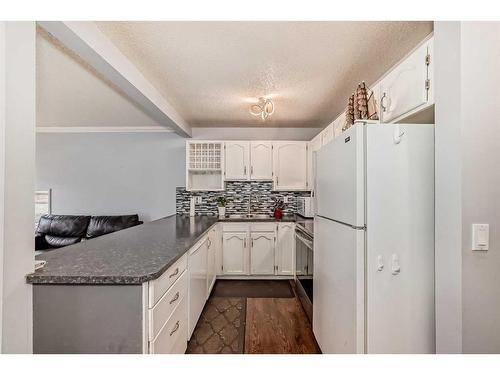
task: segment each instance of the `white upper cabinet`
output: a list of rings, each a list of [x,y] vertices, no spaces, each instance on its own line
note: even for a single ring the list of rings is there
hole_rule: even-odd
[[[326,145],[334,139],[334,123],[333,123],[329,125],[322,131],[322,146]]]
[[[307,175],[307,142],[295,141],[281,141],[273,143],[273,158],[274,180],[274,190],[307,190],[308,186]]]
[[[321,132],[310,141],[307,154],[307,174],[308,188],[314,191],[315,181],[315,156],[316,158],[315,152],[319,150],[322,146]]]
[[[248,264],[247,241],[247,231],[243,232],[228,232],[223,233],[222,265],[222,273],[225,275],[245,275],[249,273],[247,268]]]
[[[277,275],[293,275],[294,273],[295,244],[294,237],[294,223],[280,223],[279,222],[277,232],[276,262],[277,268]]]
[[[426,105],[429,100],[431,59],[430,53],[432,46],[432,39],[422,45],[397,66],[385,77],[380,82],[380,114],[381,122],[387,123],[397,119],[406,114]]]
[[[247,141],[229,141],[225,143],[225,180],[248,180],[250,175],[250,143]]]
[[[275,271],[275,237],[274,232],[252,232],[250,236],[250,273],[253,275],[274,275]]]
[[[272,161],[272,142],[266,141],[251,141],[250,144],[250,180],[272,180],[273,176]]]

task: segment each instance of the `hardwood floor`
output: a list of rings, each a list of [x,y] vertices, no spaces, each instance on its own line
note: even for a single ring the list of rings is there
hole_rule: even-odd
[[[320,351],[315,340],[310,324],[297,298],[247,298],[247,306],[245,338],[245,353],[254,354],[318,354]]]
[[[187,353],[223,354],[227,353],[270,354],[314,354],[321,352],[315,340],[310,323],[289,281],[272,281],[268,280],[254,281],[229,280],[222,283],[219,279],[204,309],[188,345]]]

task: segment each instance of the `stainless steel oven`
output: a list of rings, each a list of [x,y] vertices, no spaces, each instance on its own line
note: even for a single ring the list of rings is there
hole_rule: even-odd
[[[302,226],[298,223],[296,226],[295,234],[296,254],[295,268],[296,278],[296,287],[299,298],[310,321],[312,322],[313,296],[313,276],[314,272],[313,265],[313,258],[314,254],[313,249],[313,236]]]

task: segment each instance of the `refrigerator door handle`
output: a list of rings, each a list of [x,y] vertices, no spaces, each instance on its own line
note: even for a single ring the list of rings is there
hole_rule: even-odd
[[[382,255],[378,255],[377,258],[377,271],[381,272],[383,270],[384,266],[383,259]]]
[[[392,275],[397,275],[400,273],[401,269],[398,255],[397,254],[393,254],[392,257]]]

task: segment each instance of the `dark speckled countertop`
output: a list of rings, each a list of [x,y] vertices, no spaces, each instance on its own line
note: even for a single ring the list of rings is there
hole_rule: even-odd
[[[47,264],[41,269],[31,274],[26,277],[28,283],[37,284],[140,284],[158,277],[193,246],[218,220],[216,216],[196,216],[192,218],[183,216],[174,215],[168,217],[66,247],[51,251],[37,256],[36,260],[46,260]]]
[[[168,217],[66,247],[44,253],[36,256],[36,260],[44,260],[48,263],[41,269],[26,276],[27,282],[33,284],[139,284],[157,278],[192,247],[209,229],[220,220],[215,216],[196,216],[191,218],[187,216],[173,215]],[[222,219],[228,222],[277,221],[273,219],[255,220],[240,219]],[[280,221],[285,222],[295,221],[297,217],[293,215],[284,217]]]

